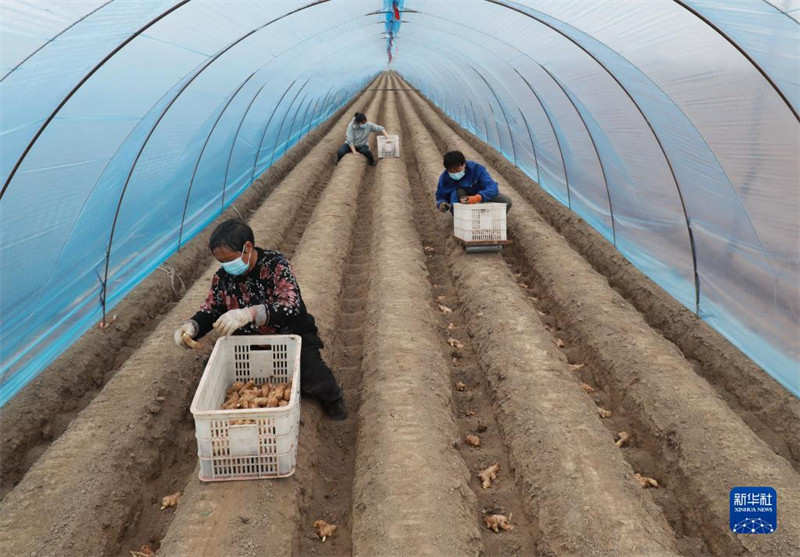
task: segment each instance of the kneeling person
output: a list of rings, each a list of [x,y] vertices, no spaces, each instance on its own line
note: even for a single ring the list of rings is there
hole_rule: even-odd
[[[301,392],[320,401],[327,415],[335,420],[344,420],[347,416],[342,391],[330,369],[321,358],[320,351],[323,347],[314,318],[307,310],[301,296],[300,289],[289,261],[279,252],[255,247],[252,228],[234,219],[220,224],[211,235],[209,245],[213,255],[223,266],[213,277],[208,297],[198,312],[175,331],[174,337],[175,343],[184,347],[183,333],[197,340],[214,328],[222,335],[249,335],[296,334],[302,338],[300,361],[301,367]]]
[[[440,176],[435,197],[438,210],[445,212],[451,209],[454,203],[472,204],[487,202],[507,203],[506,211],[510,210],[512,203],[511,199],[506,195],[499,193],[497,183],[492,178],[484,166],[474,161],[467,161],[461,151],[451,151],[445,154],[443,163],[446,170]]]

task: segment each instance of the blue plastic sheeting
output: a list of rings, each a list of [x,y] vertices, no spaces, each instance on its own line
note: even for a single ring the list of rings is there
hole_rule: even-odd
[[[654,0],[649,2],[480,1],[464,2],[397,0],[294,2],[202,2],[186,0],[52,2],[2,3],[0,63],[0,178],[0,405],[7,401],[165,259],[200,231],[294,144],[344,104],[389,64],[461,125],[496,148],[551,195],[587,221],[644,273],[728,338],[792,392],[800,396],[800,253],[798,169],[800,80],[798,4],[787,1]]]
[[[6,186],[0,205],[2,326],[0,330],[2,353],[0,404],[6,401],[101,317],[103,297],[108,311],[143,278],[231,204],[258,175],[368,83],[384,65],[375,29],[366,29],[363,7],[329,3],[312,5],[302,2],[237,3],[113,2],[99,7],[88,4],[73,13],[79,22],[60,21],[70,29],[35,29],[58,36],[48,43],[46,34],[28,48],[40,48],[22,64],[24,49],[3,51],[2,67],[10,71],[0,84],[2,99],[2,177]],[[3,17],[3,39],[28,34],[50,5],[18,5],[20,17]],[[49,121],[51,115],[77,85],[81,84]],[[12,180],[7,179],[24,153]],[[113,56],[107,55],[127,41]]]
[[[799,258],[798,147],[798,26],[787,3],[741,2],[607,2],[587,3],[490,1],[470,4],[470,10],[456,11],[451,3],[406,3],[421,13],[408,13],[399,35],[396,69],[461,125],[493,145],[550,193],[596,228],[634,264],[677,299],[708,322],[794,393],[800,395]]]

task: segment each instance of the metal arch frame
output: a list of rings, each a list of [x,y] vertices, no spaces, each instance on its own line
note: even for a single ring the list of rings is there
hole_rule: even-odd
[[[201,158],[210,139],[221,117],[233,99],[247,82],[267,65],[276,60],[282,55],[292,50],[298,45],[310,39],[337,27],[344,25],[350,21],[329,27],[310,37],[308,37],[296,43],[289,48],[277,54],[258,68],[241,84],[223,109],[208,135],[201,150],[193,172],[184,207],[184,212],[181,221],[181,226],[179,231],[178,250],[180,250],[182,239],[182,233],[185,222],[185,215],[188,205],[189,196],[193,185],[194,180]],[[268,79],[258,90],[258,91],[251,101],[251,105],[260,92],[269,81]],[[191,71],[181,78],[185,79]],[[118,149],[114,156],[120,151]],[[158,104],[156,103],[150,110]],[[226,170],[226,179],[227,177],[227,168]],[[228,164],[231,163],[229,158]]]
[[[565,184],[567,192],[567,205],[571,210],[571,196],[569,184],[569,178],[566,167],[565,159],[561,145],[561,143],[555,130],[553,122],[548,112],[545,108],[541,100],[530,83],[523,78],[523,80],[532,92],[542,108],[547,118],[554,136],[562,163],[562,167],[564,171]],[[613,209],[610,203],[610,194],[608,190],[608,184],[605,180],[605,186],[607,194],[607,199],[609,199],[609,210],[612,220],[612,230],[614,230],[614,243],[616,243],[615,230],[615,226],[613,222]],[[485,50],[491,53],[495,57],[499,59],[521,76],[514,66],[504,60],[490,49],[487,47],[479,45]],[[486,122],[485,113],[484,116],[484,125],[486,132],[486,142],[490,141],[488,134],[488,126]],[[539,181],[541,181],[541,170],[539,166],[538,160],[535,156]],[[533,140],[526,118],[525,123],[528,128],[529,136],[532,142],[532,147],[535,153],[535,145],[533,145]],[[540,63],[528,55],[524,53],[523,54],[540,67],[543,67]],[[593,149],[594,147],[596,155],[600,161],[599,153],[597,151],[594,141],[592,141]],[[499,128],[498,131],[498,144],[501,145],[499,133]],[[601,161],[601,170],[603,170],[604,178],[605,178],[604,168]],[[568,95],[565,95],[570,102],[574,105]],[[509,47],[519,51],[519,50],[509,44]],[[496,97],[496,93],[487,85],[492,92]],[[497,39],[500,43],[505,41]],[[510,125],[509,128],[509,134],[512,135],[510,131]],[[468,101],[472,104],[471,99]],[[481,77],[486,81],[482,75]],[[507,124],[508,126],[508,121],[506,119]]]
[[[251,108],[269,81],[268,79],[259,88],[251,99],[238,125],[231,142],[225,173],[222,186],[222,199],[221,206],[224,211],[224,195],[227,184],[228,175],[234,149],[242,126]],[[297,80],[295,79],[287,88],[276,104],[270,117],[270,120],[285,96]]]
[[[27,56],[0,78],[0,83],[34,56],[45,47],[50,44],[72,28],[111,3],[114,0],[108,0],[108,1],[92,10],[88,13],[76,20],[68,26],[46,41]]]
[[[292,100],[289,104],[279,126],[271,154],[269,166],[270,168],[274,162],[274,155],[283,126],[291,108],[293,106],[294,102],[305,87],[309,82],[311,78],[307,78],[303,85],[298,90]],[[251,177],[251,183],[254,178],[256,168],[262,145],[260,144],[256,152],[254,163],[253,167],[254,171]],[[269,122],[264,131],[264,137],[269,126]],[[263,135],[262,137],[262,143],[263,141]]]
[[[758,233],[755,229],[741,199],[732,182],[708,143],[698,132],[698,137],[708,150],[709,155],[712,157],[719,167],[719,170],[726,180],[727,184],[731,189],[732,194],[736,197],[742,210],[743,214],[746,218],[752,232],[753,236],[758,243],[762,251],[766,254],[766,251]],[[639,70],[640,73],[645,77],[652,86],[663,94],[665,98],[669,100],[672,104],[686,119],[690,125],[691,121],[685,113],[659,85],[655,83],[645,74]],[[458,23],[461,25],[473,30],[481,33],[516,50],[538,65],[544,70],[544,67],[526,53],[520,50],[514,46],[494,36],[475,28]],[[599,155],[595,142],[594,135],[589,132],[588,126],[586,126],[585,120],[578,109],[575,107],[576,113],[582,121],[593,144],[602,168],[605,176],[605,168]],[[617,56],[627,64],[638,70],[636,66],[619,53],[614,51]],[[767,264],[772,270],[774,275],[777,275],[771,262],[765,258]],[[563,89],[562,84],[553,78],[557,85]],[[567,95],[568,100],[575,106],[575,104],[569,95]],[[430,14],[424,14],[429,17],[441,19]],[[548,25],[553,30],[558,32],[563,35],[564,33],[555,29]],[[794,19],[788,16],[785,12],[780,12],[789,17],[794,23]],[[780,11],[774,6],[763,0],[773,8]],[[783,288],[779,280],[779,287],[783,292]],[[566,26],[573,27],[569,24],[562,22]],[[609,205],[610,211],[613,211],[611,205]],[[595,39],[598,43],[603,44],[599,40]],[[699,298],[699,287],[697,297]],[[608,194],[610,197],[610,190]],[[545,70],[549,74],[551,73]]]
[[[266,133],[277,109],[285,96],[297,80],[296,78],[290,85],[281,97],[272,112],[264,128],[258,148],[256,152],[250,179],[251,184],[255,178],[258,160]],[[230,156],[228,162],[228,167],[226,167],[226,178],[223,187],[224,189],[227,185],[227,180],[228,168],[230,164]],[[237,132],[232,143],[231,154],[232,155],[234,145],[239,132],[237,129]],[[309,77],[295,96],[295,100],[302,88],[310,81]],[[240,130],[249,109],[248,106],[248,110],[243,117],[239,127]],[[271,155],[271,159],[274,157],[274,150],[277,146],[277,135],[276,137],[276,144]],[[338,98],[341,96],[341,92],[334,98]],[[329,94],[333,87],[329,88]],[[273,161],[271,160],[269,167],[271,166]],[[343,49],[344,47],[337,50],[336,52]],[[288,113],[288,107],[287,109],[287,115]],[[284,121],[286,116],[284,115]],[[224,210],[224,203],[223,208]]]
[[[777,6],[776,6],[767,0],[761,0],[765,3],[777,11],[782,14],[796,24],[800,23],[796,20],[787,12],[781,9]]]
[[[122,189],[113,220],[105,260],[101,294],[102,304],[102,323],[105,323],[107,292],[111,247],[113,243],[114,233],[119,216],[123,199],[129,183],[141,155],[159,124],[172,106],[191,83],[226,52],[247,38],[276,22],[306,9],[326,3],[332,0],[316,0],[316,1],[288,12],[257,27],[244,34],[216,53],[203,63],[196,72],[179,90],[167,105],[152,127],[142,144],[135,158]],[[183,0],[183,3],[176,5],[181,6],[190,0]],[[133,37],[123,44],[128,44]]]
[[[532,132],[524,113],[519,106],[518,109],[525,125],[529,136],[529,140],[531,144],[533,151],[534,162],[536,167],[537,173],[537,178],[536,180],[538,184],[541,179],[541,171],[535,146],[535,144]]]
[[[529,81],[513,66],[514,70],[530,90],[536,99],[547,119],[554,137],[562,163],[567,193],[568,206],[571,210],[571,196],[569,182],[569,174],[567,170],[564,153],[561,143],[550,113],[543,102],[541,98]],[[596,148],[593,143],[597,159],[601,160]],[[608,182],[604,180],[607,193],[608,195]],[[537,63],[540,68],[544,69],[542,65]],[[603,166],[601,161],[600,165],[602,170]],[[571,101],[562,88],[565,95]],[[551,74],[547,72],[550,77],[552,78]],[[541,181],[541,173],[540,178]]]
[[[59,250],[58,254],[53,263],[46,279],[35,302],[32,307],[37,308],[43,294],[43,290],[49,282],[58,261],[61,257],[67,244],[75,229],[78,219],[83,212],[90,197],[101,177],[106,171],[112,160],[114,160],[122,147],[133,134],[136,128],[135,126],[120,144],[104,167],[102,171],[84,200],[76,218],[65,237],[64,242]],[[153,110],[167,95],[168,91],[160,97],[147,111],[146,114]],[[179,82],[187,77],[191,71],[180,78]]]
[[[60,111],[78,90],[109,60],[132,41],[158,22],[189,2],[191,0],[180,0],[179,2],[150,21],[128,37],[108,54],[85,75],[62,100],[56,108],[44,122],[40,127],[16,162],[0,191],[0,200],[3,197],[12,180],[25,158],[44,131]]]
[[[513,11],[538,22],[554,31],[575,45],[584,52],[602,68],[618,85],[633,104],[649,128],[660,149],[675,184],[683,212],[692,253],[692,261],[695,290],[695,313],[699,315],[700,286],[699,277],[697,267],[697,250],[693,232],[681,189],[679,184],[670,158],[667,154],[659,136],[644,111],[627,88],[621,82],[613,72],[591,52],[579,42],[540,18],[516,7],[507,5],[503,0],[483,0],[489,3]]]
[[[709,26],[728,42],[747,59],[770,85],[781,98],[796,118],[800,123],[800,115],[782,90],[763,67],[737,42],[717,25],[695,8],[689,5],[683,0],[672,0],[677,4],[689,12]],[[765,2],[777,11],[788,15],[767,2]]]
[[[249,75],[236,89],[230,96],[217,117],[208,134],[198,155],[192,174],[187,192],[183,210],[179,232],[178,244],[177,249],[180,250],[182,242],[182,234],[189,200],[193,185],[202,157],[209,142],[218,124],[228,107],[232,102],[241,90],[256,74],[258,69]]]
[[[446,72],[451,74],[453,80],[462,80],[466,87],[472,87],[471,82],[467,80],[462,79],[461,74],[453,72],[447,68],[445,68],[439,73]],[[477,118],[471,98],[468,101],[472,108],[476,124],[475,125],[476,130],[478,129]],[[488,137],[488,126],[484,117],[485,136],[487,141],[489,141]],[[425,64],[425,70],[427,76],[430,71]],[[415,49],[419,48],[416,44],[412,44],[411,48]],[[476,92],[482,92],[482,89],[476,86]]]
[[[468,99],[472,112],[473,118],[473,126],[476,131],[479,131],[479,125],[477,120],[477,116],[471,99]]]
[[[453,79],[462,80],[465,84],[466,87],[472,88],[471,81],[462,79],[461,74],[457,72],[453,72],[448,69],[440,70],[440,73],[444,71],[450,73]],[[468,100],[472,109],[475,129],[479,131],[479,126],[476,112],[473,105],[471,98]],[[484,123],[484,136],[488,142],[489,141],[488,128],[487,122],[484,115],[483,123]],[[415,49],[419,48],[416,44],[412,44],[411,48]],[[477,87],[476,88],[476,92],[480,92],[483,90]],[[451,108],[449,110],[453,113],[457,112]],[[426,71],[430,73],[430,70],[426,67]],[[448,103],[449,101],[452,107],[452,103],[448,97]],[[498,135],[498,141],[500,139]]]
[[[318,107],[322,107],[326,106],[327,101],[328,97],[333,89],[333,86],[330,86],[326,94],[322,101],[321,106],[319,103],[319,97],[317,100],[308,123],[309,127],[309,132],[317,115],[317,111]]]
[[[310,81],[309,77],[298,91],[292,101],[287,108],[287,111],[284,115],[275,138],[275,142],[271,156],[269,168],[273,165],[275,153],[278,145],[283,127],[290,110],[303,90]],[[302,104],[307,95],[307,93],[300,101],[296,110],[294,111],[289,130],[291,131],[291,127],[292,127]],[[290,136],[287,136],[286,142],[290,141]],[[259,154],[257,151],[256,158],[256,162]]]
[[[606,169],[600,156],[594,136],[587,124],[583,116],[573,100],[571,95],[560,81],[544,66],[540,65],[541,68],[562,91],[567,99],[571,104],[576,114],[580,120],[592,144],[597,157],[598,163],[601,169],[606,190],[612,228],[612,235],[613,245],[616,245],[616,236],[615,221],[613,211],[613,203],[612,203]],[[527,80],[517,71],[521,78],[530,86]],[[548,111],[541,105],[547,116]],[[555,139],[558,141],[557,134]],[[566,174],[566,165],[565,167],[565,176]],[[562,161],[563,159],[563,151],[562,153]]]
[[[492,93],[504,117],[511,143],[511,148],[515,166],[518,166],[517,161],[516,150],[513,139],[513,133],[511,132],[508,117],[503,107],[499,97],[494,89],[482,73],[475,68],[471,63],[470,66],[478,75],[481,78]],[[498,129],[498,143],[499,141],[499,131]]]
[[[224,211],[224,195],[227,185],[227,181],[234,148],[241,128],[251,108],[263,89],[269,81],[268,79],[258,90],[253,97],[250,102],[240,121],[231,143],[231,147],[226,165],[226,170],[223,183],[222,206]],[[344,23],[329,27],[310,37],[296,43],[289,48],[277,54],[258,69],[256,73],[269,63],[278,59],[279,57],[293,49],[298,45],[310,39],[337,27],[342,26],[350,21]],[[267,128],[274,114],[284,97],[291,87],[297,80],[295,79],[290,85],[278,101],[273,110],[267,123]],[[251,174],[250,183],[255,179],[255,166],[257,163],[257,157]],[[328,89],[330,93],[333,87]],[[263,144],[264,135],[261,140]],[[266,127],[263,133],[266,134]]]
[[[527,53],[509,43],[473,27],[457,22],[457,24],[488,36],[525,56],[545,72],[562,91],[565,97],[570,103],[585,129],[589,137],[602,172],[609,205],[609,211],[611,219],[613,244],[616,245],[616,232],[609,186],[605,166],[597,148],[596,142],[583,117],[570,96],[560,82],[539,62]],[[505,60],[502,60],[520,76],[533,94],[546,116],[557,145],[562,164],[567,192],[568,206],[571,210],[571,197],[568,174],[563,150],[551,116],[545,105],[533,86],[515,67]],[[523,113],[523,118],[527,127],[537,166],[538,179],[541,180],[541,168],[535,155],[536,150],[530,128]],[[482,47],[498,58],[502,59],[487,47]],[[437,16],[425,14],[429,18],[442,19]],[[414,22],[422,26],[428,26]]]
[[[488,106],[490,111],[492,115],[493,122],[495,123],[495,128],[498,138],[498,148],[501,155],[503,152],[502,138],[501,135],[498,121],[493,107],[489,101]],[[484,116],[485,118],[485,113]]]
[[[300,134],[304,125],[305,119],[311,106],[311,99],[309,99],[308,103],[305,108],[300,126]],[[292,132],[294,124],[296,120],[296,116],[299,112],[299,110],[295,113],[295,117],[290,125],[289,130],[287,137],[287,142],[291,142]],[[309,95],[305,95],[301,101],[299,106],[302,106],[308,96]],[[302,135],[298,136],[302,138]]]

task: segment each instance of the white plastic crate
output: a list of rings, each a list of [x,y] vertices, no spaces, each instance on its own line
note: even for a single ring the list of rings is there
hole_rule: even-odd
[[[301,338],[296,335],[245,335],[218,338],[191,404],[191,411],[194,416],[200,463],[199,478],[203,481],[241,480],[290,476],[295,471],[300,415],[300,360]],[[225,400],[227,388],[235,382],[253,380],[259,383],[291,383],[292,387],[289,404],[285,407],[226,410],[219,409]]]
[[[381,135],[377,137],[378,155],[379,158],[396,158],[400,156],[400,150],[399,135],[390,135],[387,137]]]
[[[454,217],[454,236],[466,242],[506,241],[507,237],[506,222],[506,203],[490,203],[466,204],[458,203],[453,205]]]

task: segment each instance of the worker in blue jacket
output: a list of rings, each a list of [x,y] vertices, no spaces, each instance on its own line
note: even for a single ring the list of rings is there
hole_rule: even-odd
[[[443,163],[445,168],[439,179],[437,190],[435,195],[437,207],[441,212],[448,212],[454,203],[475,204],[485,202],[507,203],[506,212],[511,208],[512,202],[507,195],[499,193],[497,183],[492,178],[484,166],[474,161],[467,161],[463,153],[459,151],[451,151],[445,154]]]

